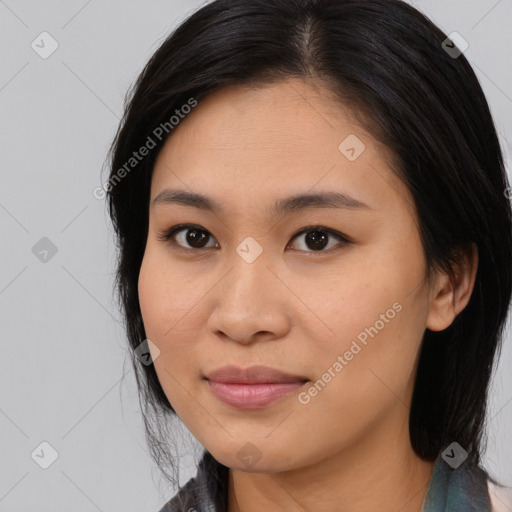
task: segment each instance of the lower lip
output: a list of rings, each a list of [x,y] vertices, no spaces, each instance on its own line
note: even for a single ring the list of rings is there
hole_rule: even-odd
[[[232,406],[243,409],[255,409],[262,408],[294,392],[306,383],[299,381],[288,383],[243,384],[235,383],[224,383],[207,380],[211,390],[218,399]]]

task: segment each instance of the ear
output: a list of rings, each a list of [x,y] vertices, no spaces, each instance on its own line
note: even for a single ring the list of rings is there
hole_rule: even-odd
[[[469,246],[462,248],[458,251],[459,257],[454,272],[454,278],[445,272],[439,273],[431,290],[429,311],[426,322],[426,327],[432,331],[441,331],[450,326],[455,318],[466,306],[470,299],[474,286],[478,263],[478,247],[472,242]]]

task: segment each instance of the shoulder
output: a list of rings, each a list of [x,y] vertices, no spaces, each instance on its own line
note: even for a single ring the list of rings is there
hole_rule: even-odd
[[[197,474],[178,490],[177,494],[157,512],[222,512],[226,511],[228,476],[229,469],[216,461],[210,453],[205,450],[202,458],[199,464]]]
[[[189,480],[185,485],[180,488],[173,498],[168,501],[158,512],[179,512],[191,510],[198,510],[197,483],[197,476]]]
[[[512,509],[512,488],[495,484],[489,480],[488,483],[488,487],[491,504],[491,512],[510,512]]]

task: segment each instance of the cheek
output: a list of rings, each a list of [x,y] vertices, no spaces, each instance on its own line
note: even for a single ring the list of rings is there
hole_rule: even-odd
[[[179,415],[184,401],[179,383],[184,383],[185,376],[192,375],[193,369],[189,368],[193,360],[193,355],[190,345],[180,341],[185,336],[182,329],[186,322],[182,320],[187,306],[176,291],[180,289],[180,283],[169,276],[161,262],[152,253],[146,253],[143,260],[139,274],[138,287],[139,301],[146,337],[158,347],[159,353],[156,358],[152,352],[155,370],[163,390],[172,406]]]
[[[421,340],[422,330],[412,318],[415,314],[413,303],[404,300],[394,301],[395,295],[382,297],[381,303],[372,302],[371,308],[365,312],[354,307],[355,314],[339,315],[334,328],[340,335],[336,341],[325,345],[313,355],[316,379],[301,397],[301,406],[296,408],[305,430],[309,429],[308,422],[315,417],[313,430],[320,425],[326,437],[326,442],[336,444],[341,430],[346,441],[353,442],[374,426],[395,408],[406,411],[413,385],[415,364]],[[381,312],[385,320],[380,317]]]
[[[426,292],[421,286],[412,291],[410,283],[418,281],[421,275],[419,268],[410,265],[406,267],[395,263],[396,266],[375,264],[357,272],[341,273],[320,293],[315,292],[308,295],[308,304],[322,321],[313,318],[313,322],[301,324],[304,330],[311,329],[307,337],[316,340],[315,356],[313,357],[316,377],[333,383],[326,386],[331,390],[333,400],[341,404],[352,396],[356,402],[371,404],[375,397],[395,393],[403,399],[410,389],[415,364],[425,327],[426,310],[424,297]]]
[[[165,370],[174,375],[175,370],[171,363],[176,360],[176,351],[170,347],[169,340],[172,340],[176,329],[172,327],[177,323],[180,306],[174,298],[173,287],[169,286],[169,281],[157,259],[146,251],[139,274],[138,287],[139,301],[146,337],[152,341],[159,349],[158,357],[153,357],[155,369],[162,385],[170,379]]]
[[[146,335],[160,349],[160,355],[155,361],[155,369],[163,381],[168,381],[171,385],[173,380],[165,371],[182,376],[193,375],[197,370],[196,342],[200,337],[197,331],[204,323],[201,300],[207,291],[208,283],[198,282],[184,269],[169,264],[165,257],[155,251],[146,251],[140,270],[138,284],[139,302]]]
[[[162,284],[161,280],[157,279],[158,270],[153,259],[147,255],[147,250],[142,262],[139,274],[138,285],[139,302],[146,335],[149,339],[161,337],[156,335],[159,331],[163,320],[162,311],[164,304],[162,301]]]
[[[187,322],[188,315],[193,309],[194,302],[197,302],[198,298],[194,292],[194,288],[187,283],[186,273],[176,270],[172,271],[171,267],[166,260],[156,251],[149,248],[146,252],[140,270],[138,282],[138,290],[140,307],[147,336],[151,339],[151,336],[163,343],[172,338],[176,330],[180,328],[182,324]]]

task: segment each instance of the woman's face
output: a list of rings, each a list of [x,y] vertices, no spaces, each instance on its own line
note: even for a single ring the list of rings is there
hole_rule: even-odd
[[[338,454],[354,457],[382,445],[391,452],[397,443],[408,443],[408,415],[419,348],[426,326],[436,331],[445,327],[433,307],[434,297],[425,280],[425,262],[410,192],[388,167],[390,153],[350,117],[348,112],[322,90],[293,79],[257,90],[235,85],[208,96],[176,127],[158,157],[152,178],[148,238],[139,278],[139,296],[146,334],[159,351],[153,350],[154,364],[162,387],[174,409],[196,438],[224,465],[246,471],[282,471],[316,463]],[[299,377],[299,383],[256,385],[213,384],[204,377],[228,364],[245,369],[259,364]],[[170,191],[204,195],[204,202],[173,199]],[[191,224],[166,241],[158,238],[177,224]],[[230,403],[218,398],[214,388],[232,396]],[[218,208],[206,208],[207,201]]]

